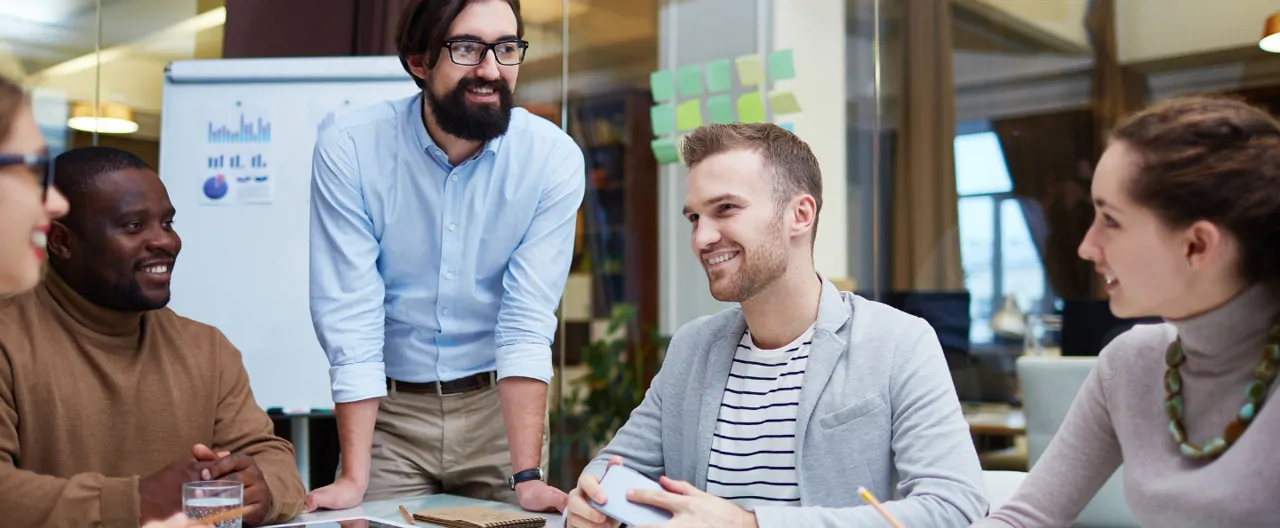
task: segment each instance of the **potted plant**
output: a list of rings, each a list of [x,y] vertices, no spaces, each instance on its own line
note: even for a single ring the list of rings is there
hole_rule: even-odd
[[[576,479],[585,466],[625,423],[631,413],[643,400],[653,373],[660,364],[669,338],[660,336],[655,329],[649,329],[650,339],[640,339],[636,328],[634,307],[628,304],[617,304],[613,308],[606,334],[587,345],[582,352],[582,360],[587,369],[581,377],[571,381],[581,390],[565,390],[561,404],[551,412],[552,423],[560,428],[560,435],[551,445],[551,466],[558,486],[567,490],[576,486]]]

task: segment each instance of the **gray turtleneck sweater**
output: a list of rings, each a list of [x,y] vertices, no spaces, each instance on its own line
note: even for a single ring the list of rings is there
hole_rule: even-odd
[[[1262,358],[1268,330],[1280,309],[1280,301],[1263,285],[1249,288],[1223,306],[1199,316],[1166,324],[1138,326],[1117,338],[1103,350],[1057,434],[1018,491],[1002,509],[973,526],[1030,528],[1068,526],[1122,462],[1124,466],[1124,493],[1130,509],[1142,526],[1177,527],[1229,526],[1233,527],[1280,526],[1280,403],[1273,403],[1275,386],[1243,436],[1216,461],[1198,462],[1185,458],[1169,434],[1169,421],[1163,407],[1166,347],[1179,335],[1188,359],[1181,369],[1185,409],[1183,423],[1190,442],[1201,444],[1220,435],[1246,402],[1245,389]]]

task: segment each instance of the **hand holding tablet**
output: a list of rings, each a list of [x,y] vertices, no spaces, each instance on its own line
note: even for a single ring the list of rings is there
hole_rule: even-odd
[[[629,526],[643,526],[660,523],[673,518],[671,513],[655,507],[630,502],[627,498],[628,491],[635,489],[647,489],[664,491],[659,484],[636,471],[621,465],[609,465],[600,484],[608,500],[602,505],[588,499],[590,505],[608,516]]]
[[[672,518],[672,514],[659,508],[630,502],[627,498],[628,490],[662,490],[661,486],[638,472],[624,466],[621,457],[614,457],[609,463],[602,479],[598,480],[593,475],[585,474],[580,477],[577,489],[571,491],[568,507],[565,511],[567,528],[596,528],[615,527],[622,523],[631,526],[643,526],[663,522]]]

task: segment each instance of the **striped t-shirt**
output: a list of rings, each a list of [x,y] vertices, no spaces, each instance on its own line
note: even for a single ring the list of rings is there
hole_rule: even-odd
[[[747,509],[762,505],[783,506],[801,504],[795,465],[796,425],[801,388],[814,330],[812,326],[791,344],[775,350],[758,349],[747,331],[738,345],[720,408],[709,462],[708,493],[728,500]]]

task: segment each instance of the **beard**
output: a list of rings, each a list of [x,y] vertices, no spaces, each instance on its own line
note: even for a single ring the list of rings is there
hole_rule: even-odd
[[[434,119],[444,132],[463,140],[479,142],[485,142],[501,136],[506,132],[509,125],[511,111],[514,106],[512,92],[503,80],[488,81],[476,78],[462,78],[452,90],[442,96],[438,96],[429,87],[425,92],[429,108]],[[469,88],[490,87],[499,97],[499,104],[471,104],[465,99]]]
[[[787,251],[783,229],[781,220],[775,224],[777,228],[770,233],[758,244],[750,248],[743,247],[737,259],[741,259],[736,275],[729,277],[723,277],[722,284],[718,287],[711,271],[706,269],[712,295],[717,300],[723,302],[745,302],[766,289],[784,275],[788,268]]]

